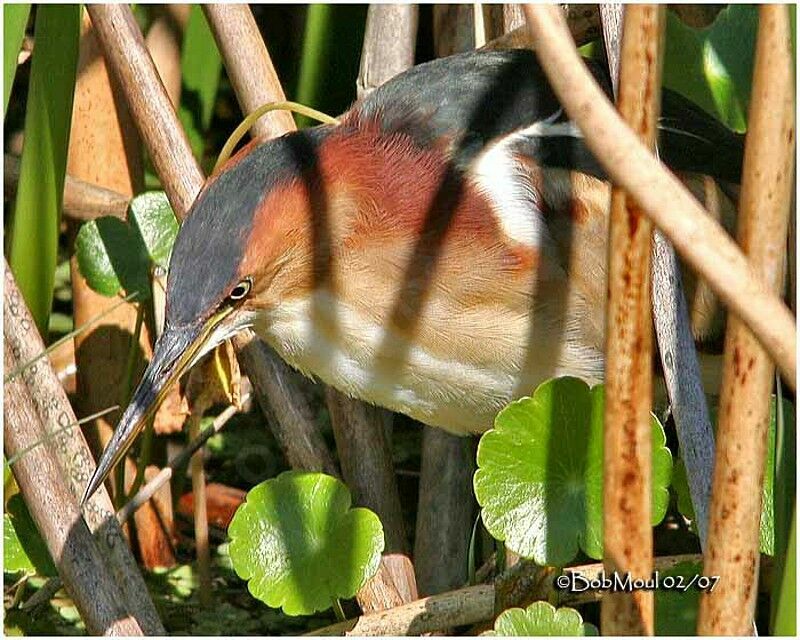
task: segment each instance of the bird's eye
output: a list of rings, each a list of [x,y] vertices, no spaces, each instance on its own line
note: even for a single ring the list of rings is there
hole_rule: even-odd
[[[252,284],[252,280],[248,277],[238,283],[231,291],[229,295],[229,299],[233,301],[238,301],[246,297],[250,291]]]

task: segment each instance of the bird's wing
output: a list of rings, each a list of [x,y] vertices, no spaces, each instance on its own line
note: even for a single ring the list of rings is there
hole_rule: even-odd
[[[658,122],[659,132],[659,152],[663,161],[677,171],[706,174],[733,184],[740,184],[744,151],[744,136],[732,131],[692,102],[676,92],[664,89],[662,93],[661,115]]]
[[[447,145],[455,163],[465,167],[488,145],[505,136],[514,135],[517,150],[543,166],[572,169],[605,179],[605,172],[584,143],[581,133],[569,120],[533,53],[521,49],[505,51],[474,51],[439,59],[413,67],[380,87],[346,114],[344,124],[377,123],[385,134],[398,133],[410,136],[420,147]],[[675,170],[705,173],[735,183],[739,181],[743,151],[742,139],[688,100],[670,90],[663,90],[659,151],[662,161]],[[586,59],[587,66],[607,95],[611,96],[611,85],[606,71],[599,63]]]

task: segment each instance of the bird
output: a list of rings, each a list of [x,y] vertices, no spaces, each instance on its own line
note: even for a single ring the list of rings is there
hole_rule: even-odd
[[[348,110],[337,122],[297,131],[269,140],[253,140],[208,178],[178,232],[170,258],[166,291],[166,320],[152,358],[85,490],[84,504],[125,453],[171,386],[209,351],[249,328],[294,368],[351,396],[463,436],[489,430],[499,409],[553,376],[574,375],[593,383],[603,380],[610,185],[603,169],[560,104],[534,54],[529,50],[472,51],[420,64],[391,79]],[[712,180],[721,217],[729,221],[736,212],[728,193],[740,182],[743,139],[681,95],[664,89],[659,124],[658,156],[703,200]],[[693,329],[701,337],[718,324],[713,296],[696,282],[699,300]],[[595,79],[611,97],[611,82],[602,64],[586,60]]]

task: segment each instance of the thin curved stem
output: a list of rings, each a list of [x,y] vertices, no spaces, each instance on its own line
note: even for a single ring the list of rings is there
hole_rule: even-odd
[[[346,618],[342,608],[341,603],[338,598],[334,597],[332,600],[332,608],[338,622],[345,622]]]
[[[273,102],[262,105],[247,116],[233,132],[229,137],[219,155],[212,174],[216,172],[231,156],[235,148],[247,132],[253,127],[260,117],[269,112],[277,110],[284,110],[294,112],[319,121],[325,124],[339,124],[339,120],[310,107],[291,101]]]
[[[115,310],[122,305],[135,299],[139,292],[134,292],[121,299],[116,303],[79,327],[68,333],[50,345],[39,354],[18,366],[4,376],[4,384],[9,383],[29,367],[65,343],[89,328],[95,323]]]

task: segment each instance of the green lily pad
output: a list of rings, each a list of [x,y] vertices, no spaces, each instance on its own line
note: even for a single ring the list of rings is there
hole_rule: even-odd
[[[775,555],[775,474],[776,444],[776,401],[774,395],[770,404],[770,418],[765,466],[764,483],[762,489],[762,507],[760,519],[760,552],[769,555]],[[691,521],[690,528],[696,532],[695,522],[695,514],[691,500],[684,462],[679,458],[676,462],[673,486],[677,495],[677,505],[681,514]],[[795,417],[793,404],[784,398],[783,405],[784,423],[789,431],[794,432]],[[712,424],[715,432],[717,423],[717,407],[710,408]]]
[[[708,28],[696,29],[687,25],[669,11],[667,17],[663,79],[663,84],[688,98],[735,131],[744,132],[747,127],[747,114],[750,97],[755,45],[758,23],[758,7],[753,5],[732,4],[722,11]]]
[[[91,288],[101,294],[109,297],[117,295],[123,290],[128,293],[138,292],[139,301],[150,297],[150,274],[152,265],[157,265],[166,268],[178,228],[177,220],[163,192],[149,192],[139,195],[131,201],[128,222],[107,216],[85,223],[78,232],[75,243],[79,270]]]
[[[584,623],[580,614],[572,608],[564,607],[557,609],[546,601],[536,601],[525,609],[519,608],[506,609],[495,619],[494,630],[481,635],[512,636],[595,636],[599,635],[597,627],[590,623]]]
[[[22,571],[31,575],[36,574],[51,577],[57,574],[56,569],[45,544],[38,531],[20,494],[16,494],[9,499],[7,506],[7,511],[4,515],[4,559],[3,568],[5,572],[13,573]]]
[[[478,449],[474,488],[486,528],[497,540],[502,540],[515,552],[540,564],[563,566],[576,557],[579,546],[588,556],[602,558],[602,498],[604,389],[601,384],[591,389],[581,380],[569,376],[548,381],[539,386],[531,397],[512,402],[497,415],[494,428],[482,436]],[[652,417],[652,506],[652,524],[657,524],[663,519],[668,503],[672,461],[663,429],[657,419]]]
[[[287,615],[305,615],[329,608],[334,599],[352,597],[377,571],[384,546],[383,530],[378,517],[368,509],[361,508],[351,509],[351,496],[346,486],[335,478],[319,473],[288,471],[258,485],[248,493],[246,501],[237,510],[228,528],[230,556],[236,573],[246,581],[251,594],[271,607],[281,607]]]

